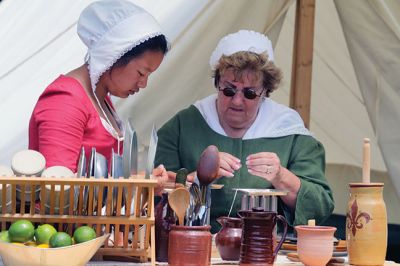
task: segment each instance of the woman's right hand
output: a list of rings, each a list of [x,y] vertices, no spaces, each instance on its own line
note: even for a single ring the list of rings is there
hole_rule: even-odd
[[[242,165],[241,164],[240,159],[228,153],[224,152],[219,152],[220,164],[219,172],[218,173],[218,177],[224,176],[227,177],[232,177],[234,176],[234,172],[240,169]]]

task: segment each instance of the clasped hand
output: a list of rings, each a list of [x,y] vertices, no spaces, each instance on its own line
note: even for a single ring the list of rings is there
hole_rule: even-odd
[[[278,178],[280,177],[281,167],[280,160],[276,153],[270,152],[259,152],[261,153],[250,154],[246,159],[246,165],[250,174],[261,177],[267,180],[272,183]],[[220,152],[219,155],[220,159],[220,163],[219,176],[234,177],[234,171],[239,170],[242,166],[240,160],[234,156],[228,153]]]

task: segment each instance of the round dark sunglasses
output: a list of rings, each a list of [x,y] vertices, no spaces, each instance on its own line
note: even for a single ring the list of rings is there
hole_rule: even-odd
[[[238,90],[237,88],[226,87],[224,88],[218,87],[218,90],[223,92],[224,96],[228,97],[232,97],[239,91],[241,91],[246,99],[250,99],[251,100],[261,96],[263,94],[264,90],[264,88],[258,95],[257,92],[254,88],[243,88],[242,90]]]

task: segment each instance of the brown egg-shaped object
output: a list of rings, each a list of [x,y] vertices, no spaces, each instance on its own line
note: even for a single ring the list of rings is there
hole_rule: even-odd
[[[207,186],[217,178],[220,165],[219,166],[220,161],[219,156],[219,151],[217,147],[213,145],[210,145],[203,151],[198,162],[197,167],[197,174],[199,181],[202,186]]]

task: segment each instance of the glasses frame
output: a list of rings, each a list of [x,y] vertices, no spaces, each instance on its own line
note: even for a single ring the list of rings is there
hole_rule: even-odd
[[[222,89],[220,84],[217,89],[219,90],[217,91],[223,92],[223,95],[227,97],[233,97],[240,91],[242,92],[244,97],[249,100],[253,100],[257,98],[262,96],[265,90],[264,87],[258,95],[256,91],[254,88],[250,88],[246,87],[242,89],[240,89],[229,87],[223,87]],[[252,93],[253,91],[254,93],[253,95]],[[250,92],[251,94],[249,95]]]

